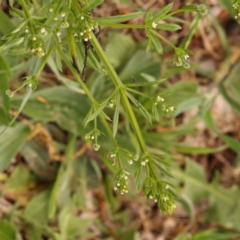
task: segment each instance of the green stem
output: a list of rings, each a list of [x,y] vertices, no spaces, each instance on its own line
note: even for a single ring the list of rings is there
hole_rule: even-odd
[[[68,67],[73,74],[74,76],[77,80],[82,88],[83,89],[90,100],[94,105],[98,103],[97,102],[94,98],[84,82],[83,82],[78,73],[66,56],[63,51],[62,51],[60,47],[57,47],[57,51],[58,51],[61,57]],[[103,114],[104,113],[100,113],[99,115],[113,143],[115,147],[118,147],[117,143],[114,137],[113,136],[112,132]]]
[[[106,68],[116,87],[118,87],[122,102],[127,113],[133,129],[136,135],[141,148],[143,153],[147,152],[146,151],[146,147],[141,131],[134,113],[125,91],[122,86],[124,85],[122,83],[116,72],[110,63],[105,55],[104,51],[103,51],[101,46],[93,33],[91,35],[92,37],[91,42],[95,50],[100,58],[104,64]]]
[[[25,0],[20,0],[20,2],[22,6],[24,12],[26,16],[26,18],[28,21],[30,29],[32,35],[35,35],[35,30],[33,26],[31,17],[28,11],[27,4],[26,6]]]
[[[177,47],[171,42],[164,37],[160,34],[157,32],[153,30],[151,30],[152,33],[157,36],[165,42],[175,50],[177,50]]]

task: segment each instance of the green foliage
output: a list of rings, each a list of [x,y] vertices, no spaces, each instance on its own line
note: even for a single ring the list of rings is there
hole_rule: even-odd
[[[234,200],[239,198],[238,188],[225,189],[220,186],[217,176],[212,183],[208,182],[201,167],[191,159],[185,159],[186,169],[182,169],[174,163],[175,153],[198,154],[205,154],[217,152],[229,147],[239,153],[239,141],[223,134],[216,128],[209,110],[213,100],[198,94],[196,82],[183,81],[170,85],[165,77],[190,67],[188,56],[193,54],[188,48],[200,20],[207,11],[205,5],[195,6],[189,5],[172,12],[173,2],[167,5],[155,13],[141,11],[124,15],[96,18],[91,17],[91,11],[102,3],[102,0],[78,1],[28,1],[20,0],[21,8],[14,8],[15,2],[10,0],[10,12],[15,19],[13,26],[11,21],[7,20],[8,29],[0,23],[0,31],[4,35],[0,43],[0,78],[1,102],[0,113],[1,132],[0,141],[0,171],[6,170],[18,152],[29,166],[20,165],[16,166],[4,186],[4,190],[26,190],[31,185],[44,182],[42,188],[37,190],[24,210],[16,209],[6,217],[24,221],[16,230],[11,221],[0,221],[0,235],[4,239],[13,239],[22,229],[30,239],[40,240],[44,236],[59,240],[67,239],[72,240],[84,236],[95,237],[87,228],[93,221],[103,232],[107,232],[106,226],[97,219],[83,218],[79,215],[79,209],[86,209],[87,189],[94,189],[103,185],[105,195],[114,211],[118,205],[113,193],[113,189],[121,194],[128,193],[133,195],[129,180],[135,178],[135,184],[148,201],[154,201],[164,214],[172,214],[176,207],[175,201],[181,203],[190,217],[194,217],[194,203],[207,198],[210,206],[210,212],[204,215],[205,219],[214,221],[228,228],[239,229],[239,204]],[[217,148],[197,147],[179,143],[180,138],[187,134],[197,134],[191,127],[200,120],[204,120],[210,129],[216,133],[226,144]],[[176,31],[181,30],[181,25],[164,22],[173,20],[172,16],[178,13],[191,11],[196,12],[188,34],[178,48],[157,30]],[[149,42],[137,45],[131,38],[118,33],[109,34],[106,45],[108,51],[104,52],[99,42],[102,27],[107,27],[145,29]],[[136,227],[132,226],[126,212],[120,213],[114,212],[112,218],[124,222],[126,228],[117,230],[122,239],[133,239]],[[172,61],[178,68],[172,68],[162,73],[161,68],[163,63],[159,61],[166,45],[174,50]],[[233,98],[231,100],[222,82],[219,86],[220,91],[232,107],[238,112],[237,79],[234,87],[228,90]],[[175,122],[175,117],[196,106],[199,110],[189,123],[170,128]],[[52,136],[46,145],[42,144],[37,134],[30,135],[30,129],[39,124],[44,127],[46,136]],[[214,231],[205,231],[193,235],[191,239],[213,239],[220,234]],[[50,79],[40,75],[46,65],[50,68],[62,85],[58,86]],[[140,25],[122,23],[140,16],[145,14],[144,24]],[[16,76],[30,68],[28,75],[20,82],[15,80]],[[108,170],[100,165],[95,154],[101,157]],[[86,148],[97,152],[92,156],[88,154]],[[158,132],[159,123],[167,130]],[[67,71],[70,70],[77,82],[72,80]],[[13,118],[10,114],[11,108],[17,112]],[[188,239],[185,234],[176,239]],[[58,155],[58,163],[51,161]],[[231,214],[234,205],[237,211]],[[21,122],[20,113],[25,119]],[[1,12],[3,18],[8,18]],[[184,183],[181,188],[179,182]],[[224,237],[231,236],[225,233]],[[142,46],[147,49],[145,53]],[[180,189],[184,194],[180,195]]]

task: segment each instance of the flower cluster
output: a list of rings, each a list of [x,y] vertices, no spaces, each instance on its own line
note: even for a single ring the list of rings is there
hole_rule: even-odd
[[[174,54],[172,62],[176,64],[176,66],[182,66],[187,69],[191,66],[190,65],[187,61],[189,57],[189,54],[193,54],[190,50],[183,48],[176,48],[175,50],[175,54]]]
[[[86,42],[90,40],[91,38],[91,33],[97,26],[95,22],[91,18],[89,15],[83,15],[79,17],[80,19],[75,27],[74,34],[75,37],[77,42],[82,42],[82,41]]]
[[[175,110],[176,109],[172,106],[168,104],[163,104],[162,106],[162,110],[164,113],[168,113]]]
[[[158,95],[155,100],[154,105],[156,105],[160,102],[164,102],[165,99],[162,97]]]
[[[121,168],[118,172],[115,177],[116,185],[114,188],[115,191],[119,190],[121,194],[128,193],[128,180],[127,182],[129,175],[129,173],[125,171],[125,170]]]
[[[171,214],[174,210],[176,207],[176,206],[172,198],[172,193],[173,192],[169,191],[170,185],[165,182],[159,180],[157,181],[151,177],[149,176],[147,176],[144,181],[142,189],[144,194],[148,200],[152,200],[156,203],[157,203],[159,208],[166,214]]]
[[[234,11],[235,18],[240,24],[240,5],[239,0],[234,0],[232,1],[232,5],[234,9]]]
[[[96,128],[93,129],[93,130],[85,135],[85,139],[90,139],[94,140],[93,148],[96,152],[97,151],[100,149],[100,144],[99,146],[97,139],[98,141],[98,135],[99,137],[101,133],[100,130],[99,130]]]
[[[133,163],[133,161],[138,161],[139,157],[139,156],[140,155],[136,154],[129,153],[128,155],[127,153],[128,163],[130,165],[134,164]]]
[[[39,58],[45,55],[45,44],[43,40],[42,39],[42,38],[35,36],[33,36],[29,43],[30,45],[31,52],[32,52],[35,57]]]
[[[207,14],[208,12],[206,5],[202,4],[201,3],[198,7],[198,9],[199,13],[203,16]]]

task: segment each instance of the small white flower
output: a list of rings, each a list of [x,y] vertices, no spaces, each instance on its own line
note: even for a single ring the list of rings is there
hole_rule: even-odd
[[[184,54],[184,58],[186,61],[189,57],[190,56],[186,54],[185,56]]]
[[[133,162],[134,161],[130,160],[128,162],[129,165],[133,164]]]
[[[63,12],[62,14],[61,12],[61,17],[65,17],[66,15],[67,14]]]
[[[124,177],[126,181],[128,178],[127,176]]]
[[[83,36],[85,34],[82,32],[80,32],[80,35]]]
[[[172,106],[168,109],[170,109],[170,111],[174,111],[174,107]]]
[[[157,199],[154,199],[155,204],[157,201]]]
[[[37,50],[40,52],[41,50],[42,52],[42,48],[40,46]]]
[[[164,98],[163,98],[159,96],[157,98],[158,103],[160,101],[164,101]]]
[[[51,8],[48,10],[51,12],[53,12],[53,9]]]
[[[114,107],[114,104],[113,103],[109,103],[109,107],[112,108]]]
[[[28,33],[30,31],[27,29],[25,29],[25,33]]]
[[[58,32],[56,33],[58,37],[59,36],[61,35],[61,32]]]
[[[92,136],[91,139],[94,139],[96,137]]]
[[[30,87],[32,87],[32,83],[31,83],[27,85]]]
[[[118,188],[116,187],[114,187],[114,191],[117,191]]]
[[[164,201],[166,201],[170,199],[166,196],[164,197],[163,198]]]
[[[38,39],[35,37],[33,37],[32,40],[35,41]]]
[[[88,40],[88,38],[84,38],[84,41],[87,42]]]
[[[84,20],[84,16],[81,16],[81,20]]]
[[[153,196],[150,195],[149,198],[152,199],[153,199]]]
[[[34,53],[35,51],[35,49],[32,49],[31,52]]]
[[[144,162],[143,160],[141,163],[142,166],[145,166],[146,164],[145,160]]]
[[[167,185],[166,184],[165,189],[169,189],[169,185]]]
[[[46,32],[45,28],[43,28],[39,31],[42,33],[45,33]]]
[[[120,186],[120,183],[117,183],[117,186]]]
[[[153,22],[152,25],[153,28],[156,28],[157,27],[157,23]]]

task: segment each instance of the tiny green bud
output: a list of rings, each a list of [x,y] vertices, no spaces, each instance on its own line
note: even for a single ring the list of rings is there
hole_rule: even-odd
[[[5,90],[7,91],[5,92],[7,96],[8,94],[8,97],[12,98],[14,96],[14,92],[12,92],[12,91],[8,89],[9,90]]]

